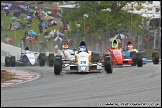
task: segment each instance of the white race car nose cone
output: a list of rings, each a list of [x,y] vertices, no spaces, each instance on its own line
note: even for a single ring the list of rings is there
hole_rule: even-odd
[[[86,71],[86,67],[81,67],[82,72],[83,71]]]

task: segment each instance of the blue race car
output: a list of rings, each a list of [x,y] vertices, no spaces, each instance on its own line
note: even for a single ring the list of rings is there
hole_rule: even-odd
[[[25,53],[21,53],[21,56],[19,60],[17,60],[16,61],[15,56],[10,56],[12,57],[6,56],[5,59],[5,65],[6,67],[10,67],[11,65],[11,67],[20,66],[45,66],[45,62],[46,58],[45,55],[41,55],[40,53],[38,61],[35,56],[36,53],[34,54],[29,51],[25,51]]]
[[[142,59],[143,65],[146,65],[147,63],[147,59],[146,52],[141,50],[139,51],[133,47],[134,46],[130,43],[132,42],[128,42],[126,48],[125,46],[124,53],[123,54],[125,59],[128,58],[132,57],[133,61],[133,65],[136,65],[137,56],[142,55]]]

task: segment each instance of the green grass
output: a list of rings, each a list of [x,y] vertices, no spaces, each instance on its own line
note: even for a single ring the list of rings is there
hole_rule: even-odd
[[[21,42],[22,37],[24,36],[24,32],[27,31],[34,30],[38,35],[39,33],[39,29],[38,27],[39,21],[34,19],[32,21],[31,28],[16,30],[17,31],[13,30],[7,30],[8,26],[12,21],[10,18],[13,17],[13,14],[8,15],[10,16],[5,16],[2,12],[1,14],[1,22],[5,23],[4,24],[3,30],[1,32],[1,42],[4,42],[4,39],[2,38],[5,34],[9,34],[14,41],[15,39],[15,31],[16,33],[16,45],[14,46],[18,46]],[[38,36],[38,40],[35,40],[35,51],[38,51],[38,41],[43,40],[44,38],[43,33],[39,35]],[[52,41],[52,48],[50,46],[50,41],[47,42],[48,49],[45,51],[51,51],[51,49],[55,48],[54,47],[55,41]],[[55,30],[53,29],[59,30],[62,24],[58,23],[58,25],[56,26],[50,27],[47,29],[51,30]],[[19,19],[20,19],[21,22],[26,23],[26,20],[24,20],[25,15],[24,17],[24,15],[20,15]],[[47,20],[44,21],[47,22]]]

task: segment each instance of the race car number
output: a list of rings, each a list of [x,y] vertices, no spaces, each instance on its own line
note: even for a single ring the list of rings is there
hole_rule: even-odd
[[[86,61],[80,61],[80,64],[86,64]]]
[[[116,50],[115,55],[121,55],[121,53],[117,51]]]

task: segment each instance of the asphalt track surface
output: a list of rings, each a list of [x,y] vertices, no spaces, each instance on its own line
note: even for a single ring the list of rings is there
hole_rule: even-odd
[[[113,107],[121,107],[134,106],[155,107],[153,106],[161,107],[161,64],[155,65],[151,62],[141,67],[133,67],[113,68],[113,74],[108,74],[104,71],[98,72],[100,71],[96,71],[86,74],[79,74],[75,72],[63,71],[60,75],[56,76],[53,71],[53,67],[46,67],[48,66],[42,67],[13,67],[13,69],[26,71],[30,71],[35,73],[39,76],[37,79],[27,82],[8,87],[1,87],[1,107]]]

